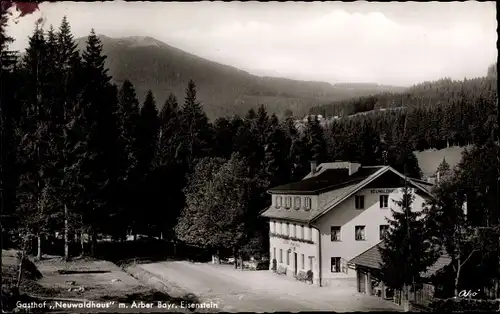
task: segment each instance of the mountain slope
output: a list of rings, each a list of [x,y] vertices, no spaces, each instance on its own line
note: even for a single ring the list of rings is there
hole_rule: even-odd
[[[295,115],[303,115],[307,113],[310,107],[326,102],[366,95],[388,90],[397,91],[404,88],[380,86],[375,84],[345,84],[333,85],[323,82],[312,82],[270,77],[259,77],[233,67],[221,64],[207,60],[168,45],[151,37],[142,37],[136,36],[116,39],[101,35],[104,53],[108,56],[107,63],[110,73],[118,84],[128,79],[135,85],[139,98],[143,99],[148,89],[152,90],[160,107],[170,92],[174,93],[181,103],[184,96],[184,91],[190,78],[194,80],[198,88],[198,98],[204,105],[205,110],[210,118],[226,115],[239,114],[245,114],[249,108],[255,107],[260,104],[265,104],[269,111],[281,115],[287,109],[292,110]],[[81,50],[85,45],[85,38],[80,38],[76,40]]]

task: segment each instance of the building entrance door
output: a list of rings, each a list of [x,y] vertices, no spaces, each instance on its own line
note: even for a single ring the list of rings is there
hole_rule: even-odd
[[[358,292],[363,293],[367,292],[366,291],[366,274],[363,272],[359,270],[357,270],[357,278]]]
[[[294,253],[294,274],[297,275],[297,271],[298,267],[297,266],[297,253]]]

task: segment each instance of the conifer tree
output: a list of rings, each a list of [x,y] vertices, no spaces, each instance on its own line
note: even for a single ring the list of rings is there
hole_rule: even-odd
[[[76,191],[73,187],[74,182],[62,170],[71,169],[73,165],[68,148],[78,143],[69,142],[73,137],[67,138],[68,127],[76,108],[79,104],[82,92],[80,83],[81,71],[81,60],[67,17],[63,18],[57,34],[51,25],[47,35],[48,62],[52,65],[48,74],[47,84],[49,97],[51,101],[53,127],[51,133],[57,151],[55,165],[54,177],[57,178],[54,191],[60,202],[59,208],[64,209],[64,224],[65,258],[69,259],[69,233],[79,231],[82,237],[81,213],[77,210]]]
[[[171,92],[167,100],[160,111],[158,120],[159,126],[159,137],[155,157],[155,167],[174,165],[177,157],[177,153],[180,143],[180,115],[179,108],[176,97]]]
[[[118,93],[118,109],[117,114],[119,133],[120,154],[119,173],[118,172],[119,189],[122,195],[120,207],[122,210],[119,216],[124,226],[119,230],[115,230],[115,235],[121,234],[125,231],[123,228],[130,226],[133,230],[135,235],[137,233],[138,221],[136,221],[139,217],[137,214],[140,196],[139,187],[139,180],[141,176],[139,169],[139,122],[140,118],[139,113],[139,102],[136,96],[134,87],[130,81],[125,80],[122,85]]]
[[[37,24],[35,30],[29,41],[29,46],[23,60],[22,68],[24,81],[23,89],[25,94],[22,106],[22,121],[20,127],[20,145],[18,153],[18,164],[20,168],[20,178],[18,190],[19,205],[18,210],[18,216],[21,220],[25,236],[34,235],[38,237],[38,258],[42,257],[41,243],[46,234],[53,212],[55,200],[53,196],[53,188],[54,152],[54,143],[50,137],[51,119],[50,103],[45,96],[42,82],[46,78],[47,68],[46,40],[42,30]]]
[[[190,79],[186,92],[185,101],[180,113],[180,117],[182,133],[182,151],[183,159],[189,172],[193,170],[197,159],[210,155],[210,147],[212,139],[212,131],[207,117],[201,105],[198,101],[196,95],[196,84]]]
[[[309,118],[308,121],[305,134],[308,142],[308,147],[310,151],[310,159],[316,161],[318,164],[327,161],[327,148],[324,135],[324,131],[316,115],[314,118]]]
[[[287,141],[285,132],[280,126],[277,117],[273,114],[270,120],[270,127],[267,132],[265,146],[265,154],[263,164],[263,176],[267,183],[268,187],[271,187],[286,183],[289,178],[288,158],[288,151],[286,148]]]
[[[82,69],[84,86],[83,93],[83,101],[85,105],[83,112],[85,116],[85,132],[89,134],[88,152],[85,162],[87,168],[92,170],[91,175],[86,178],[85,183],[88,199],[84,214],[84,224],[89,227],[92,239],[91,248],[91,254],[94,255],[97,231],[108,226],[109,211],[112,207],[111,200],[117,200],[113,195],[116,190],[116,182],[118,177],[117,160],[117,147],[118,131],[116,117],[117,108],[116,87],[111,84],[105,62],[106,57],[102,53],[102,43],[93,30],[92,30],[87,40],[86,47],[82,55]]]
[[[147,94],[143,105],[140,111],[140,116],[138,124],[138,132],[140,148],[139,155],[139,169],[144,173],[150,172],[153,164],[155,149],[157,147],[159,131],[159,121],[158,112],[153,94],[150,89]]]
[[[399,200],[393,200],[398,209],[391,208],[392,217],[388,218],[389,228],[388,232],[385,234],[383,244],[379,248],[382,259],[381,270],[384,282],[393,289],[403,291],[405,309],[408,305],[409,295],[409,288],[419,281],[421,273],[426,271],[435,261],[436,257],[430,242],[426,240],[423,221],[421,212],[412,211],[412,205],[414,201],[414,196],[411,187],[405,187],[402,191],[402,198]]]
[[[451,170],[449,164],[447,162],[445,157],[443,157],[443,158],[440,164],[439,164],[436,172],[439,173],[441,174],[439,175],[444,175],[448,174]]]
[[[158,119],[158,113],[152,92],[148,91],[146,98],[140,112],[138,127],[139,131],[139,156],[138,163],[141,176],[139,179],[140,188],[138,189],[143,200],[140,204],[144,207],[143,210],[148,213],[142,217],[147,217],[142,225],[149,231],[150,236],[154,230],[158,234],[161,232],[162,226],[161,222],[163,218],[161,214],[162,208],[156,208],[157,204],[154,199],[154,187],[155,183],[153,179],[153,171],[155,151],[158,143],[159,126]]]
[[[160,231],[162,236],[171,239],[175,239],[175,234],[172,232],[181,211],[184,206],[184,198],[183,189],[186,185],[186,178],[182,163],[179,159],[181,153],[182,137],[182,131],[180,128],[180,114],[178,104],[175,96],[171,93],[162,108],[159,115],[159,131],[158,142],[154,160],[153,183],[152,193],[155,201],[153,207],[156,212],[157,221],[156,226]]]
[[[6,34],[6,30],[8,15],[7,10],[10,4],[3,1],[0,13],[0,89],[2,92],[0,94],[0,214],[11,217],[14,213],[16,204],[16,190],[18,183],[18,175],[16,165],[16,156],[19,137],[16,131],[20,117],[21,100],[22,96],[20,87],[23,80],[15,66],[18,61],[14,51],[9,50],[8,45],[13,42],[13,38]],[[1,226],[3,228],[2,233],[8,228],[13,228],[16,224],[8,224],[9,221],[4,219]],[[15,223],[15,220],[10,219],[10,222]]]

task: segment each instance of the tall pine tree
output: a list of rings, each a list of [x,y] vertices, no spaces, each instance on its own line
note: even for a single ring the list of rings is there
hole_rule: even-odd
[[[196,85],[191,79],[186,90],[185,101],[180,113],[180,117],[182,133],[182,158],[188,171],[192,171],[197,160],[198,159],[210,155],[210,151],[211,143],[213,139],[211,126],[201,104],[198,102],[196,94]]]
[[[392,217],[388,218],[389,230],[385,235],[383,245],[379,247],[382,259],[381,269],[383,280],[392,289],[403,291],[405,309],[409,306],[408,302],[409,298],[409,287],[414,286],[415,283],[419,283],[421,273],[426,271],[435,261],[435,256],[429,241],[425,241],[425,230],[422,218],[422,212],[412,211],[412,204],[414,201],[414,196],[411,188],[405,186],[402,191],[402,199],[393,201],[398,208],[396,210],[391,208]]]
[[[118,129],[116,125],[117,100],[116,87],[111,84],[105,62],[106,57],[102,52],[102,44],[93,29],[87,39],[85,51],[82,56],[82,69],[84,84],[83,96],[85,121],[85,132],[89,135],[88,148],[85,163],[85,169],[92,169],[84,184],[86,188],[88,198],[84,212],[84,224],[89,227],[92,240],[91,245],[91,254],[94,255],[98,231],[110,226],[109,219],[113,207],[112,200],[116,200],[117,194],[118,165],[117,147]]]

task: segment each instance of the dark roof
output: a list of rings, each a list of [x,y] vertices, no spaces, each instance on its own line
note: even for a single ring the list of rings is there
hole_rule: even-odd
[[[384,247],[383,241],[372,247],[350,260],[350,264],[351,262],[357,266],[361,266],[376,269],[380,269],[380,264],[382,261],[381,255],[379,251],[379,247]]]
[[[384,243],[382,240],[381,242],[355,257],[349,261],[357,266],[360,266],[375,269],[381,269],[380,265],[382,261],[381,255],[378,248],[384,248]],[[428,278],[435,274],[435,273],[451,263],[451,258],[446,254],[442,254],[438,259],[426,272],[422,274],[422,277]]]
[[[307,222],[311,221],[314,218],[326,211],[330,209],[326,206],[317,210],[312,209],[307,211],[302,209],[298,210],[291,208],[287,209],[283,207],[278,208],[271,206],[264,210],[261,214],[263,217],[272,218],[292,220],[292,221]],[[350,184],[343,187],[334,191],[330,197],[330,201],[333,201],[343,196],[351,190],[355,188],[359,184]]]
[[[332,189],[338,189],[345,185],[351,185],[362,181],[381,169],[383,167],[360,167],[357,172],[350,176],[347,169],[326,169],[315,176],[295,182],[278,186],[270,189],[267,191],[273,193],[285,193],[289,194],[293,193],[310,194],[317,194],[323,191]]]

